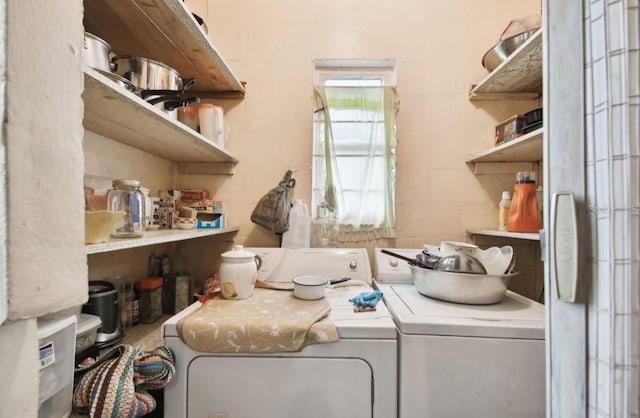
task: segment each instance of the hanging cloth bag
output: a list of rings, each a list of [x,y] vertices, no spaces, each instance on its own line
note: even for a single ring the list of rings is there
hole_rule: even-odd
[[[277,234],[281,234],[285,232],[289,229],[289,214],[291,207],[291,191],[295,186],[295,179],[292,178],[292,170],[287,170],[286,174],[276,187],[272,189],[260,199],[253,211],[251,217],[251,221],[272,231]]]

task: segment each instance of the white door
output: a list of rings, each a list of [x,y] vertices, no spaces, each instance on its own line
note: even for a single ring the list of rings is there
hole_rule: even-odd
[[[545,185],[545,209],[549,215],[552,201],[560,202],[557,213],[569,212],[574,201],[577,218],[573,222],[570,216],[546,216],[556,219],[555,228],[546,221],[546,250],[545,276],[548,326],[547,375],[548,417],[631,417],[640,415],[640,337],[640,277],[637,272],[640,261],[640,91],[640,11],[637,1],[575,0],[544,0],[545,35],[544,39]],[[573,199],[568,198],[558,192],[573,192]]]
[[[547,417],[567,417],[578,418],[587,416],[587,300],[588,296],[587,287],[589,270],[585,268],[584,244],[589,238],[584,227],[586,214],[585,177],[584,76],[583,21],[583,2],[572,0],[545,0],[543,10],[544,33],[543,40],[544,67],[543,116],[545,128],[544,139],[545,240],[545,300],[547,311]],[[552,259],[553,222],[552,201],[558,192],[569,192],[573,194],[577,217],[574,222],[567,218],[557,219],[556,227],[555,264]],[[569,212],[571,195],[559,196],[560,205]],[[573,231],[577,232],[577,242],[573,242]],[[573,296],[574,282],[577,286]]]

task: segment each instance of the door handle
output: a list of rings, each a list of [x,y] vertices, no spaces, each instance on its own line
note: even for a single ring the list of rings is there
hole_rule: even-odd
[[[551,283],[555,283],[556,298],[566,302],[575,303],[578,283],[578,222],[574,196],[572,192],[558,192],[553,194],[551,204],[550,235],[549,239],[550,251],[550,263]]]

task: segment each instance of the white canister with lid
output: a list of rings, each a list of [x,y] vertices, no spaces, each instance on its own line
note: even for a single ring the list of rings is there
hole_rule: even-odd
[[[261,258],[253,253],[244,249],[243,245],[237,245],[230,251],[226,252],[221,255],[222,261],[219,272],[219,277],[222,296],[226,299],[246,299],[252,296],[257,277],[257,272],[261,265]]]

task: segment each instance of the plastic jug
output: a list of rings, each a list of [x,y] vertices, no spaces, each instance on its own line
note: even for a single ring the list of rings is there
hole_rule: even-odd
[[[309,215],[309,210],[307,204],[301,199],[297,199],[290,211],[289,216],[289,230],[284,233],[281,246],[284,248],[310,248],[311,219]]]
[[[541,228],[537,202],[535,177],[533,172],[517,172],[516,181],[507,223],[507,231],[512,232],[524,232],[531,233],[538,232]]]

